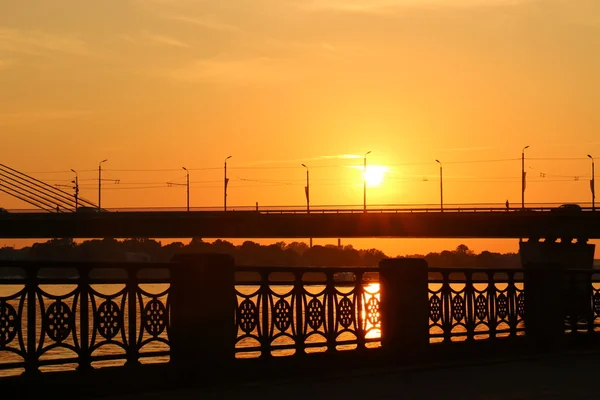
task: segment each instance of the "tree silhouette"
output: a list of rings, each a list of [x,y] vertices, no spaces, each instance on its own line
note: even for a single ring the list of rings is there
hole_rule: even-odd
[[[340,267],[361,266],[377,266],[380,261],[388,256],[378,249],[356,249],[351,245],[347,245],[342,248],[332,245],[316,245],[310,248],[306,243],[294,241],[288,244],[280,242],[269,245],[261,245],[252,241],[246,241],[237,246],[225,240],[216,240],[211,243],[199,238],[193,238],[187,245],[181,242],[175,242],[163,246],[161,242],[148,238],[133,238],[118,240],[111,238],[88,240],[78,243],[68,238],[57,238],[20,249],[0,248],[0,260],[70,260],[93,261],[121,261],[146,260],[168,262],[177,254],[188,253],[223,253],[233,256],[237,265],[256,266]],[[522,266],[519,255],[513,253],[503,254],[486,251],[476,254],[462,243],[453,251],[445,250],[439,253],[432,252],[426,255],[413,255],[404,257],[425,258],[430,267],[503,268],[514,268]]]

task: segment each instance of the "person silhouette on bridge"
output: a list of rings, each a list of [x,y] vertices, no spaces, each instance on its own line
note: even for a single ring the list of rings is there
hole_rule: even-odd
[[[506,206],[506,211],[509,211],[509,202],[507,199],[505,204]]]

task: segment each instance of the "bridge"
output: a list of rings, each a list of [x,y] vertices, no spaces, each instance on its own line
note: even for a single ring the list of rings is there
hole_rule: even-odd
[[[0,213],[0,238],[53,238],[57,237],[86,238],[109,237],[116,238],[139,237],[174,238],[200,237],[209,238],[359,238],[389,237],[398,238],[512,238],[545,239],[551,242],[557,239],[585,241],[600,238],[600,213],[589,209],[565,210],[550,208],[504,209],[500,208],[440,209],[378,209],[365,212],[361,209],[327,209],[306,211],[298,209],[274,209],[261,211],[137,211],[97,212],[93,209],[72,213]]]

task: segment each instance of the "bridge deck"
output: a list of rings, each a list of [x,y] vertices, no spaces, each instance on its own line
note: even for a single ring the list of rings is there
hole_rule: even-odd
[[[202,212],[101,212],[50,214],[16,213],[0,214],[0,238],[50,238],[59,237],[82,238],[126,238],[130,237],[181,238],[199,237],[208,238],[309,238],[396,237],[419,238],[576,238],[591,239],[600,238],[600,211],[561,212],[557,211],[501,211],[390,212],[377,211],[365,213],[265,213],[252,211]]]

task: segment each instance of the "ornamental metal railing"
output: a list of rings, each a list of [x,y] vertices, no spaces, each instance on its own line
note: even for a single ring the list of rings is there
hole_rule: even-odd
[[[135,364],[151,358],[155,361],[167,361],[169,354],[169,301],[170,285],[169,268],[174,264],[122,263],[24,262],[3,262],[0,268],[2,275],[0,279],[0,377],[3,371],[34,373],[41,371],[68,369],[86,370],[93,366]]]
[[[429,330],[431,343],[473,340],[485,340],[524,335],[525,296],[523,281],[523,270],[511,269],[466,269],[444,268],[429,268]]]
[[[230,261],[226,270],[209,263],[198,265],[193,261],[162,263],[24,262],[3,261],[0,265],[0,376],[23,372],[30,374],[53,370],[77,369],[83,371],[97,367],[169,361],[197,344],[211,343],[215,338],[193,330],[213,321],[209,308],[192,313],[181,312],[200,306],[213,296],[224,306],[221,310],[227,317],[211,328],[227,335],[233,327],[236,333],[219,345],[241,358],[296,356],[316,352],[361,351],[382,346],[382,319],[381,308],[380,279],[389,279],[388,285],[400,276],[411,277],[401,268],[362,268],[236,267]],[[511,269],[429,268],[427,283],[423,274],[414,285],[401,289],[391,286],[385,301],[412,304],[428,316],[428,327],[424,315],[405,322],[385,316],[395,329],[410,323],[420,324],[430,343],[493,340],[525,335],[525,311],[536,326],[530,325],[533,341],[551,339],[555,332],[573,337],[600,332],[600,275],[593,270],[535,270]],[[526,304],[524,275],[527,275],[530,295]],[[211,280],[211,274],[228,277],[236,279]],[[387,339],[402,338],[392,329]],[[194,282],[204,282],[199,293]],[[181,325],[171,328],[171,317]],[[171,339],[179,339],[172,352]],[[428,304],[423,301],[427,290]],[[414,318],[407,312],[403,317]]]
[[[248,267],[237,269],[236,286],[237,307],[236,312],[236,357],[259,357],[282,356],[323,351],[334,351],[378,347],[380,343],[380,324],[378,269],[372,268],[270,268]]]

